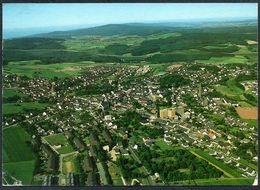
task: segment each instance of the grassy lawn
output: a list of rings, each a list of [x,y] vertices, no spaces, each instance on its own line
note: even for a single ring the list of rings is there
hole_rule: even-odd
[[[61,78],[78,75],[82,73],[82,68],[86,68],[92,66],[97,66],[104,65],[104,64],[92,62],[90,61],[85,61],[73,63],[66,63],[46,64],[40,64],[35,61],[31,60],[33,61],[27,61],[11,62],[6,66],[4,68],[5,71],[13,73],[21,76],[24,75],[28,77],[34,77],[35,73],[35,72],[39,72],[39,76],[47,78],[52,78],[56,77]]]
[[[9,103],[3,104],[3,113],[4,115],[13,114],[21,113],[26,112],[26,109],[35,109],[39,110],[43,109],[48,106],[50,105],[45,103],[31,102],[26,102],[24,103]]]
[[[227,165],[221,161],[218,160],[211,156],[207,153],[204,151],[197,149],[190,149],[190,152],[198,157],[203,159],[207,161],[211,164],[213,165],[220,170],[224,172],[224,174],[232,178],[237,177],[241,177],[241,174],[236,170],[231,168]]]
[[[242,107],[254,107],[254,106],[244,101],[240,101],[242,102],[239,102],[241,108]]]
[[[35,158],[30,146],[31,138],[30,136],[23,128],[19,127],[9,127],[11,128],[7,128],[3,129],[3,162],[12,162],[25,161],[32,160]]]
[[[31,138],[29,134],[22,128],[17,126],[18,127],[12,127],[3,129],[3,170],[7,175],[8,176],[12,176],[16,178],[17,180],[21,180],[23,184],[28,185],[30,185],[32,180],[35,162],[34,160],[35,158],[34,154],[31,149],[30,146]]]
[[[240,119],[242,120],[246,122],[247,122],[250,127],[253,126],[258,126],[258,120],[252,119]]]
[[[238,63],[243,64],[249,61],[248,60],[248,59],[241,55],[236,55],[233,57],[212,57],[208,60],[198,60],[198,63],[213,64],[231,64]]]
[[[39,76],[49,78],[58,77],[60,78],[78,74],[80,73],[80,69],[73,68],[73,67],[80,66],[85,66],[87,65],[82,63],[77,64],[69,63],[49,64],[35,64],[35,61],[29,61],[25,62],[17,62],[13,62],[6,66],[5,65],[5,70],[19,75],[24,75],[29,77],[33,77],[35,72],[39,72]],[[66,69],[67,66],[70,69]]]
[[[217,91],[224,95],[228,96],[230,99],[235,100],[240,102],[245,100],[247,99],[243,96],[244,90],[240,88],[236,85],[236,83],[234,79],[231,79],[227,81],[225,85],[216,85],[215,87]]]
[[[99,162],[98,161],[97,166],[101,180],[101,182],[104,184],[102,185],[107,185],[108,183],[105,173],[105,171],[103,167],[101,162]]]
[[[73,147],[72,146],[68,144],[68,145],[63,146],[63,147],[55,149],[61,154],[66,154],[74,151]]]
[[[64,134],[63,133],[59,133],[59,134],[52,135],[44,137],[43,137],[49,144],[53,146],[56,145],[60,144],[64,145],[68,143],[68,142]]]
[[[157,139],[155,143],[155,145],[158,145],[159,146],[161,150],[171,150],[174,148],[172,146],[167,144],[168,143],[165,143],[163,139]]]
[[[22,181],[22,184],[25,185],[30,185],[32,181],[33,173],[35,165],[35,161],[33,160],[29,160],[31,161],[22,161],[18,162],[4,163],[3,166],[3,170],[8,174],[6,175],[10,175],[14,177],[18,180]]]
[[[170,183],[170,185],[249,185],[251,186],[253,184],[254,178],[212,178],[208,179],[199,179],[182,181],[178,181]]]
[[[111,176],[113,183],[113,185],[119,186],[123,185],[123,182],[121,178],[120,170],[117,166],[117,165],[111,162],[108,162],[108,170]]]
[[[17,96],[22,97],[27,95],[24,95],[24,94],[20,92],[15,89],[7,89],[3,90],[3,97],[6,98]]]
[[[164,151],[167,150],[173,150],[180,149],[180,147],[177,147],[173,145],[169,145],[165,142],[164,141],[162,138],[158,138],[157,140],[156,138],[155,145],[156,145],[160,147],[160,150]]]
[[[74,154],[67,156],[63,158],[63,160],[62,164],[63,164],[62,168],[62,172],[65,174],[72,172],[75,173],[79,173],[80,171],[80,164],[77,158],[77,154]]]
[[[42,138],[46,141],[52,146],[63,145],[59,148],[54,148],[61,154],[65,154],[73,152],[74,150],[72,146],[73,145],[70,145],[67,139],[63,133],[58,133],[60,134],[50,135]]]
[[[251,168],[255,170],[259,170],[258,169],[257,165],[255,165],[251,163],[250,163],[246,160],[242,159],[241,158],[238,162]]]

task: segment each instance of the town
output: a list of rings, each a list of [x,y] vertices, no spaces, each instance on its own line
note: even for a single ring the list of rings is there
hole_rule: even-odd
[[[41,109],[27,108],[24,113],[3,115],[3,129],[18,127],[23,128],[31,137],[30,145],[35,155],[35,167],[33,180],[44,186],[115,185],[167,185],[196,184],[196,179],[227,178],[254,180],[257,174],[257,138],[257,111],[252,109],[257,106],[257,101],[252,97],[257,96],[256,64],[252,65],[231,64],[227,65],[200,64],[196,62],[186,64],[168,64],[162,72],[157,72],[153,65],[121,64],[81,67],[82,74],[61,79],[55,78],[49,79],[38,76],[31,78],[9,73],[4,73],[4,90],[17,89],[24,96],[13,96],[6,100],[18,106],[24,102],[35,102],[45,106]],[[229,84],[237,88],[251,93],[244,93],[245,99],[226,95],[223,88],[228,88]],[[248,112],[254,112],[250,115],[245,114],[245,105],[256,105]],[[19,179],[15,179],[17,184],[22,183]]]

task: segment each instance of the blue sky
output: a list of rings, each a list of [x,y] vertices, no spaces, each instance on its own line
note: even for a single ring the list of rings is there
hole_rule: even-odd
[[[236,3],[208,3],[210,4],[202,3],[175,3],[169,4],[161,3],[151,4],[153,3],[145,4],[146,3],[138,4],[121,3],[105,4],[96,4],[92,3],[86,4],[55,4],[39,3],[31,4],[33,3],[20,4],[16,3],[10,4],[3,4],[3,29],[19,29],[57,26],[90,25],[96,25],[112,23],[140,22],[169,20],[176,21],[186,19],[191,19],[230,18],[250,17],[257,18],[257,3],[242,3],[244,4]]]

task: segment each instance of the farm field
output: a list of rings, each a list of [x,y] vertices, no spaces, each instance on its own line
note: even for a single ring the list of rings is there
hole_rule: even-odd
[[[5,89],[3,92],[3,97],[7,98],[17,96],[21,97],[26,96],[24,94],[20,92],[16,89]]]
[[[254,179],[255,178],[213,178],[209,179],[199,179],[183,181],[179,181],[170,183],[170,185],[186,185],[190,186],[197,185],[215,185],[219,186],[228,185],[251,185],[253,183]]]
[[[4,155],[3,159],[4,163],[7,162],[16,162],[21,161],[32,160],[34,159],[34,155],[32,151],[30,146],[31,138],[29,134],[28,134],[22,127],[19,126],[15,127],[5,128],[3,131],[3,137],[4,141],[3,145],[4,149]]]
[[[31,161],[24,161],[14,162],[4,163],[4,164],[3,168],[7,175],[11,175],[12,176],[16,179],[22,181],[22,184],[25,185],[31,185],[32,181],[33,174],[35,165],[35,161],[33,160],[29,160]]]
[[[22,183],[26,185],[30,185],[32,180],[35,164],[35,156],[30,147],[31,138],[24,129],[18,126],[16,127],[5,128],[3,131],[3,170],[6,174],[7,176],[11,176],[18,180],[22,181]]]
[[[237,85],[234,80],[235,79],[231,79],[227,81],[226,84],[227,85],[221,85],[217,86],[216,90],[217,88],[217,92],[218,91],[224,95],[227,95],[228,97],[239,96],[243,94],[244,90],[238,87],[237,86]]]
[[[246,57],[239,55],[237,55],[233,57],[215,57],[211,58],[208,60],[200,60],[196,61],[199,63],[210,64],[235,64],[233,63],[240,64],[244,64],[249,60],[245,58]]]
[[[46,103],[30,102],[25,102],[21,103],[4,103],[3,105],[3,109],[4,115],[13,114],[22,113],[26,113],[27,111],[28,110],[33,109],[40,110],[45,108],[50,105]]]

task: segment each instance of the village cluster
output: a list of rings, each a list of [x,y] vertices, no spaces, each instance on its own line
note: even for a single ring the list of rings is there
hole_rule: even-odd
[[[257,143],[257,125],[251,126],[237,115],[236,110],[241,104],[237,101],[228,99],[227,97],[219,96],[215,89],[226,78],[232,78],[242,75],[250,74],[250,70],[245,67],[220,65],[214,66],[205,66],[194,63],[167,69],[167,74],[174,73],[188,79],[190,84],[167,86],[161,85],[164,74],[153,74],[153,68],[149,66],[123,66],[119,65],[82,68],[83,74],[63,79],[49,79],[38,77],[32,79],[10,74],[4,74],[4,88],[19,88],[25,96],[18,100],[17,104],[27,101],[43,103],[47,105],[44,110],[28,110],[26,113],[3,117],[3,127],[9,127],[18,124],[26,129],[32,137],[32,145],[36,150],[39,161],[39,171],[37,177],[43,179],[43,185],[78,185],[83,180],[86,185],[107,185],[112,183],[110,181],[122,180],[123,185],[138,184],[165,184],[161,172],[152,172],[142,164],[142,159],[139,158],[138,149],[143,146],[150,148],[160,145],[174,147],[180,147],[187,150],[200,149],[232,168],[235,168],[241,172],[243,177],[255,177],[258,172],[244,164],[244,160],[257,164],[257,153],[247,149],[246,154],[241,155],[244,146],[250,142]],[[130,181],[125,179],[119,166],[121,157],[130,158],[140,166],[139,172],[141,177],[132,177]],[[245,89],[249,89],[257,95],[257,81],[241,83]],[[155,131],[154,135],[150,135],[149,131]]]

